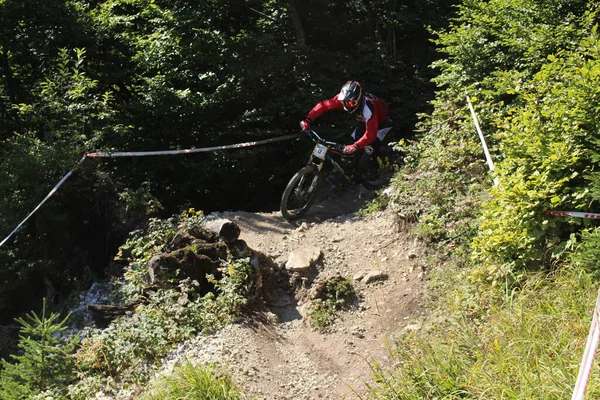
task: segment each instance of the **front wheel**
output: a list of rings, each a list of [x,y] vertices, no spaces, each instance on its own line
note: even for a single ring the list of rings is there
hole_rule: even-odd
[[[306,213],[315,199],[317,188],[321,180],[321,173],[316,165],[308,165],[296,173],[291,179],[285,189],[282,196],[280,208],[282,214],[285,219],[290,220],[297,219]]]

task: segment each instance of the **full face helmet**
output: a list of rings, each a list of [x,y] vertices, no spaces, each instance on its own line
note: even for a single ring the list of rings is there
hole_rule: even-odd
[[[364,103],[364,96],[362,87],[359,82],[355,81],[347,81],[343,86],[338,96],[338,100],[342,102],[344,109],[350,113],[354,113],[358,108],[359,110]]]

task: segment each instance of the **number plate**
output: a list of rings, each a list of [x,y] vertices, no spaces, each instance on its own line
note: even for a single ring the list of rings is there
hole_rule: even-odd
[[[327,147],[321,144],[316,144],[316,145],[313,151],[313,155],[318,158],[324,160],[328,149]]]

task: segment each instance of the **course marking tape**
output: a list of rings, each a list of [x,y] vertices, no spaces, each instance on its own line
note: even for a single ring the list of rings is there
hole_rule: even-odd
[[[577,379],[571,400],[584,400],[585,395],[588,385],[600,337],[600,331],[598,314],[600,313],[600,289],[599,291],[588,336]]]
[[[494,171],[495,168],[484,136],[480,126],[473,106],[468,95],[466,95],[466,99],[473,119],[476,130],[479,136],[488,165],[490,171]],[[494,186],[498,186],[498,178],[497,175],[494,179]]]
[[[127,157],[138,156],[176,155],[215,151],[230,149],[244,148],[258,145],[276,142],[300,137],[300,134],[292,134],[264,140],[263,140],[230,145],[202,148],[176,150],[158,151],[136,152],[101,152],[89,153],[83,156],[76,166],[67,173],[38,205],[32,212],[28,214],[22,222],[0,243],[1,248],[27,220],[51,197],[55,194],[58,189],[72,174],[75,169],[87,158]]]
[[[121,157],[144,156],[172,155],[189,154],[195,153],[216,151],[230,149],[234,149],[248,147],[285,140],[293,138],[299,137],[299,134],[292,134],[290,135],[282,136],[270,139],[263,140],[230,145],[212,147],[175,150],[157,151],[135,152],[99,152],[86,154],[87,157],[92,158],[104,158]]]
[[[583,218],[592,219],[600,219],[600,214],[596,213],[588,213],[569,211],[546,211],[547,215],[548,214],[559,216]]]
[[[18,225],[5,239],[0,242],[0,247],[5,244],[20,227],[40,208],[48,199],[54,195],[57,190],[72,174],[75,168],[83,163],[86,157],[84,156],[78,163],[76,167],[72,169],[62,178],[48,194],[38,205],[32,212],[28,214],[24,220],[20,223]]]
[[[584,400],[586,390],[588,386],[589,380],[600,338],[599,314],[600,312],[600,290],[599,290],[592,321],[578,375],[571,400]],[[547,214],[559,216],[593,219],[600,219],[600,214],[596,213],[588,213],[569,211],[546,211]]]

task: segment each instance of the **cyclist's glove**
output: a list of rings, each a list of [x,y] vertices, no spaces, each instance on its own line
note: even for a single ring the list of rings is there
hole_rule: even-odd
[[[348,155],[351,154],[352,154],[358,150],[358,146],[356,144],[352,144],[350,145],[346,145],[344,148],[343,153]]]
[[[303,132],[309,129],[312,122],[313,121],[308,118],[300,122],[300,126]]]

